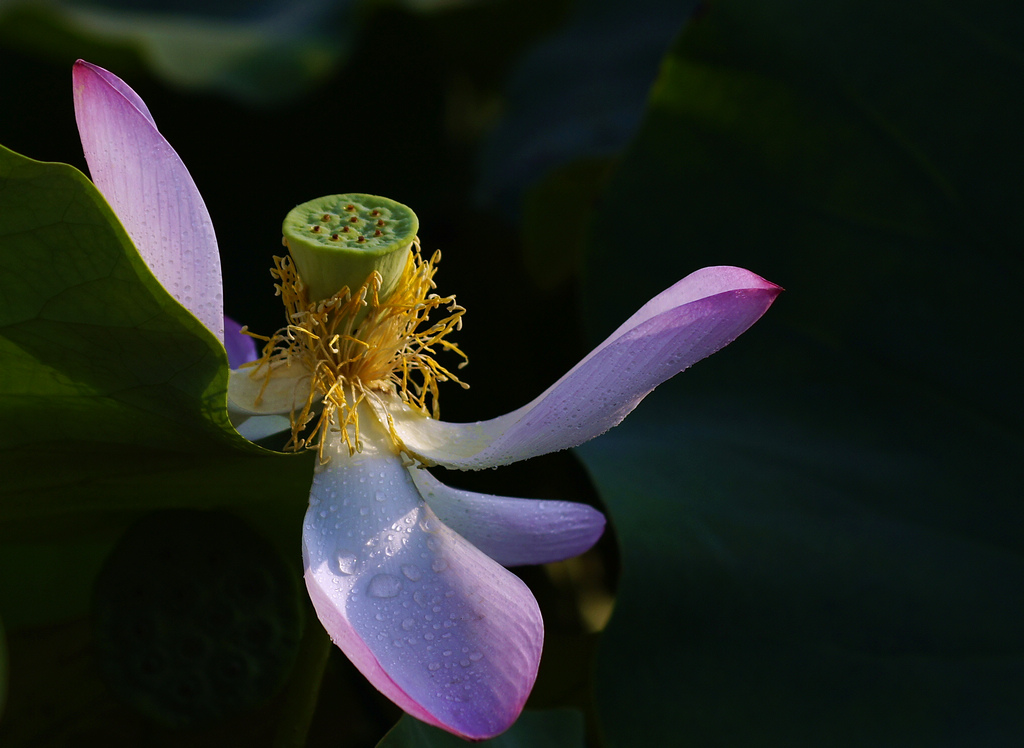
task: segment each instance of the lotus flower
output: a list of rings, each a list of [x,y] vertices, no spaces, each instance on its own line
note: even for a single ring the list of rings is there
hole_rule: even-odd
[[[299,443],[321,450],[302,532],[306,584],[314,608],[331,637],[373,685],[412,716],[471,740],[500,734],[515,721],[533,686],[543,644],[543,621],[529,587],[504,567],[565,559],[588,549],[601,535],[606,520],[598,511],[581,504],[486,495],[446,487],[428,472],[428,465],[467,470],[493,467],[578,445],[615,426],[657,385],[737,338],[765,312],[781,289],[742,268],[714,267],[696,271],[655,297],[550,388],[524,407],[490,421],[462,424],[442,422],[425,407],[425,394],[453,374],[432,360],[433,349],[459,350],[445,338],[458,327],[460,307],[432,293],[435,257],[426,261],[413,252],[391,296],[382,299],[379,275],[325,302],[303,297],[304,285],[287,261],[276,270],[294,323],[271,341],[260,364],[232,371],[228,406],[236,421],[271,414],[289,414]],[[76,116],[91,174],[161,283],[216,334],[222,336],[221,288],[215,235],[203,202],[182,162],[159,133],[144,103],[118,77],[81,61],[74,68]],[[440,323],[428,323],[422,311],[447,305],[449,316]],[[418,387],[408,384],[410,368],[425,376]],[[315,439],[298,435],[315,420]]]

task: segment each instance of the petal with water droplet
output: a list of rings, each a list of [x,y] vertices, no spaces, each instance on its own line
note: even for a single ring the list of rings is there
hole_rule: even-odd
[[[425,462],[458,469],[479,469],[501,465],[579,445],[617,425],[657,385],[730,343],[761,317],[782,289],[747,270],[733,267],[711,267],[696,271],[652,299],[558,381],[528,405],[489,421],[457,424],[434,420],[407,406],[395,395],[387,403],[396,431],[409,450]]]
[[[307,588],[318,615],[331,637],[374,686],[413,716],[468,739],[484,739],[506,730],[518,716],[535,680],[543,639],[543,624],[537,604],[526,585],[441,522],[423,501],[410,474],[371,415],[363,421],[364,450],[351,455],[335,441],[325,452],[331,460],[317,470],[311,491],[311,507],[304,522],[303,547]]]
[[[524,499],[476,493],[446,486],[425,470],[413,468],[410,472],[421,494],[442,522],[503,566],[547,563],[571,558],[589,549],[603,534],[606,519],[600,512],[587,505],[573,502]]]
[[[77,123],[92,180],[110,205],[154,275],[171,295],[192,312],[219,340],[223,341],[222,277],[216,239],[210,215],[191,176],[176,152],[158,131],[147,107],[129,86],[108,71],[80,60],[73,67],[74,99]]]

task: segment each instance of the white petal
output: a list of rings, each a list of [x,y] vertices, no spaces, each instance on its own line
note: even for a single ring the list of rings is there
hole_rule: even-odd
[[[255,441],[287,431],[291,428],[291,419],[278,415],[262,416],[248,417],[232,421],[239,434],[250,441]]]
[[[301,366],[275,362],[269,369],[265,366],[234,369],[229,372],[228,397],[228,410],[234,420],[240,422],[251,416],[286,415],[303,408],[309,397],[311,380],[308,370]]]

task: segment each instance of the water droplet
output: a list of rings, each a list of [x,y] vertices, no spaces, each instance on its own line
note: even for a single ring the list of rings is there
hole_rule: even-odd
[[[355,554],[347,551],[341,551],[338,555],[337,563],[338,569],[342,574],[349,575],[354,574],[357,564],[357,558]]]
[[[421,578],[422,574],[421,570],[417,566],[409,564],[401,565],[401,570],[404,576],[411,581],[417,581]]]
[[[479,652],[474,652],[469,655],[469,659],[474,662],[478,662],[483,658],[483,654]]]
[[[434,572],[441,572],[445,570],[448,566],[447,561],[443,558],[437,558],[432,562],[431,567]]]
[[[470,667],[471,663],[469,659],[463,659],[461,660],[460,661],[460,666],[464,668]]]
[[[401,625],[404,631],[411,631],[415,626],[415,620],[410,617],[404,619]]]
[[[441,668],[442,667],[440,663],[436,662],[431,662],[433,663],[428,664],[428,670],[435,672]]]
[[[362,516],[367,516],[370,512],[370,508],[364,506],[359,508],[359,514]]]
[[[398,578],[390,574],[382,573],[374,576],[370,581],[367,592],[370,596],[380,598],[389,598],[397,596],[401,590],[402,584]]]
[[[378,490],[375,494],[375,498],[377,502],[382,502],[386,500],[386,496],[384,492]]]

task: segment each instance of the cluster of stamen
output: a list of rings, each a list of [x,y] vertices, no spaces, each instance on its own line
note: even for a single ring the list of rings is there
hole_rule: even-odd
[[[252,376],[265,375],[264,389],[279,365],[300,366],[310,372],[312,385],[305,406],[292,414],[292,435],[286,449],[318,449],[321,459],[330,434],[338,433],[351,454],[361,449],[357,406],[369,398],[386,412],[381,394],[397,394],[404,402],[430,416],[439,417],[438,384],[447,380],[468,387],[433,358],[439,350],[451,351],[462,358],[459,369],[468,362],[459,347],[445,338],[451,331],[460,329],[464,309],[457,304],[454,296],[442,297],[435,293],[434,275],[440,252],[423,261],[417,240],[413,245],[402,275],[394,291],[386,298],[379,298],[383,279],[376,270],[355,293],[346,287],[328,299],[312,303],[290,257],[274,258],[275,287],[287,310],[288,324],[271,337],[254,336],[267,341]],[[448,316],[431,324],[428,319],[432,311],[444,306]],[[398,437],[391,428],[391,439],[400,447]]]

